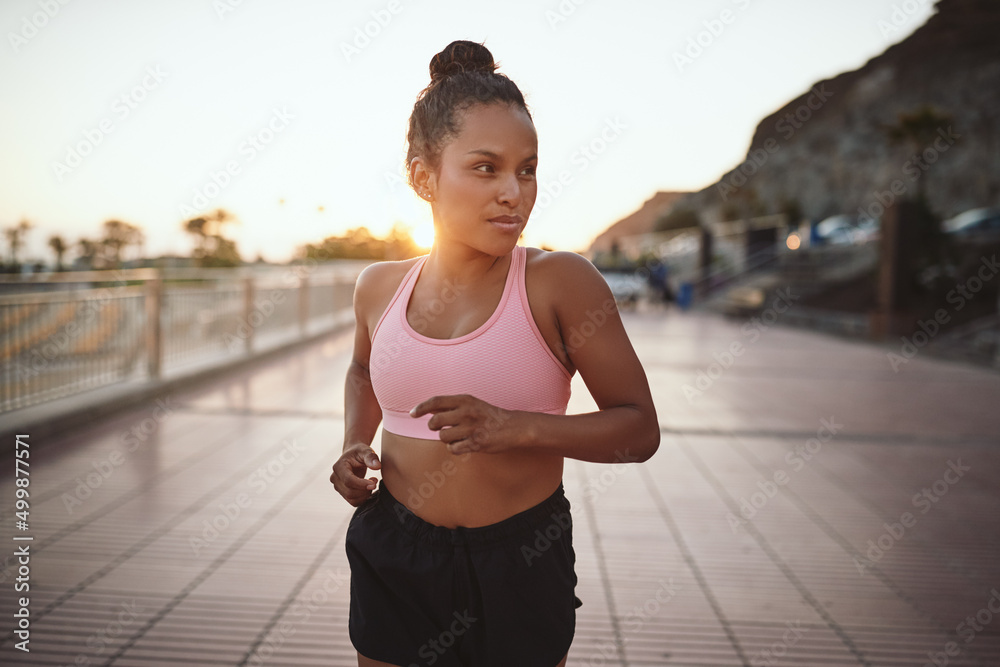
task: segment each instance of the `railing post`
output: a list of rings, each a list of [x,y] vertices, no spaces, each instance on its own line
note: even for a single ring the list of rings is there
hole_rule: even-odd
[[[146,340],[147,372],[149,379],[159,379],[162,369],[163,347],[162,324],[163,294],[163,284],[160,272],[156,270],[151,278],[146,281],[145,286],[146,328]]]
[[[253,350],[253,342],[255,327],[252,321],[252,316],[254,308],[254,280],[252,275],[244,278],[244,299],[243,320],[246,324],[247,335],[245,343],[247,355],[251,355]]]
[[[307,275],[302,275],[299,281],[299,306],[298,310],[300,337],[305,339],[309,315],[309,280]]]

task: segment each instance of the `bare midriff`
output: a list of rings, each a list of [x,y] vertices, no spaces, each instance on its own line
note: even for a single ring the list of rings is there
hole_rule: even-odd
[[[563,457],[528,451],[452,454],[443,442],[399,435],[383,429],[381,441],[381,471],[383,483],[392,495],[420,518],[432,524],[449,528],[486,526],[498,522],[534,506],[545,500],[557,489],[563,475]]]

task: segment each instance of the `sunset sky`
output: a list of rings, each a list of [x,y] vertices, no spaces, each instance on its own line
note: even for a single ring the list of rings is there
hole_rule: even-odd
[[[455,38],[482,41],[525,94],[540,138],[539,200],[525,231],[525,244],[581,251],[611,223],[636,209],[657,190],[700,190],[743,160],[757,122],[818,81],[860,66],[921,26],[932,12],[930,1],[848,0],[808,4],[791,0],[634,1],[568,0],[494,2],[387,0],[348,3],[313,0],[180,0],[157,3],[98,0],[5,0],[0,6],[4,42],[0,50],[0,228],[26,218],[35,223],[24,258],[52,261],[44,241],[54,232],[70,240],[98,235],[101,222],[114,217],[144,228],[147,255],[188,252],[191,244],[179,227],[189,213],[225,207],[242,221],[230,230],[244,258],[286,261],[298,246],[361,224],[380,236],[397,220],[412,227],[417,240],[430,240],[430,209],[402,183],[405,128],[416,94],[428,83],[428,60]],[[570,177],[560,193],[554,186],[564,170]]]

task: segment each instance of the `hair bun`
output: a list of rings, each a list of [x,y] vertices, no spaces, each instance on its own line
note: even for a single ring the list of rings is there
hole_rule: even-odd
[[[494,61],[492,54],[483,44],[462,40],[458,40],[453,42],[432,58],[429,66],[432,83],[449,76],[465,72],[477,72],[492,73],[499,67]]]

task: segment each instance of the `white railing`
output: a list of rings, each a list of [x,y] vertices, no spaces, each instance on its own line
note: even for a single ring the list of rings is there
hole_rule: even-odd
[[[147,269],[62,273],[0,277],[0,413],[124,381],[150,381],[260,353],[353,323],[352,299],[355,282],[366,261],[343,260],[339,262],[226,269]]]

